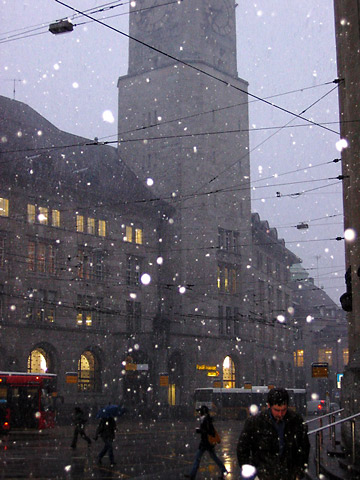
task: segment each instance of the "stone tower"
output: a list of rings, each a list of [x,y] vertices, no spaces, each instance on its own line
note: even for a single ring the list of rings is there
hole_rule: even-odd
[[[170,320],[170,341],[175,349],[200,338],[214,339],[213,346],[197,350],[194,362],[208,363],[209,348],[218,349],[219,335],[236,330],[233,323],[236,319],[243,323],[247,313],[247,267],[250,255],[251,221],[247,82],[237,77],[235,7],[235,0],[187,0],[170,2],[163,0],[137,0],[130,8],[130,33],[128,74],[118,79],[119,101],[118,119],[120,156],[143,182],[151,179],[154,196],[170,203],[176,209],[169,225],[172,240],[164,252],[164,268],[169,268],[168,282],[162,294],[164,300],[163,311]],[[178,287],[185,286],[185,294],[179,294]]]

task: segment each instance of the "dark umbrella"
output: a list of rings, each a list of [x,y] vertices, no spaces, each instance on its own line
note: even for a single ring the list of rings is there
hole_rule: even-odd
[[[123,407],[119,405],[107,405],[107,406],[99,410],[96,416],[97,419],[102,418],[119,417],[123,415],[125,413],[126,409]]]

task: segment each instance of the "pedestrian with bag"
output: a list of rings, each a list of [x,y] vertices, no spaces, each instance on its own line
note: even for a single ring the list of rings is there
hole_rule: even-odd
[[[191,480],[195,480],[202,456],[207,451],[219,468],[221,472],[219,479],[224,479],[228,473],[222,461],[218,457],[215,452],[215,447],[217,443],[220,443],[220,438],[215,428],[207,406],[203,405],[197,410],[200,416],[200,426],[195,431],[201,435],[200,442],[190,474],[185,474],[185,478],[190,478]]]
[[[75,427],[74,426],[73,440],[72,438],[71,448],[76,449],[78,437],[79,435],[87,442],[90,447],[91,443],[91,439],[86,435],[85,430],[85,424],[87,421],[84,414],[83,410],[79,407],[75,407],[72,419],[73,422]]]
[[[110,416],[107,418],[101,418],[95,434],[94,440],[97,440],[99,435],[103,439],[104,445],[98,456],[98,464],[101,465],[102,463],[102,458],[108,453],[110,461],[111,467],[116,464],[114,458],[113,447],[113,443],[115,438],[116,424],[115,419]]]

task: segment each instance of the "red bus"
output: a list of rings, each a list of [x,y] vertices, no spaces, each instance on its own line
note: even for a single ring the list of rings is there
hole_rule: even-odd
[[[19,429],[35,429],[40,430],[48,428],[53,428],[55,425],[55,408],[57,375],[53,374],[6,372],[0,372],[0,432],[4,433],[14,428]]]

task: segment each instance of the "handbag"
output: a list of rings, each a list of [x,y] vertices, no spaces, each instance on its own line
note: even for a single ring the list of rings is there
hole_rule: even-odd
[[[215,428],[214,431],[214,435],[212,435],[208,434],[208,441],[211,446],[214,446],[220,443],[221,441],[221,440],[220,436],[216,430]]]

